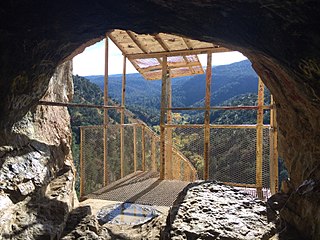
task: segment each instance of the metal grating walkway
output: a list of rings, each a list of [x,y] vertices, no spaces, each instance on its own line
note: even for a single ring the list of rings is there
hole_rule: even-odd
[[[99,190],[93,193],[84,196],[84,199],[97,199],[113,201],[126,202],[136,203],[149,205],[166,206],[171,206],[180,192],[189,184],[189,182],[174,180],[159,180],[159,174],[155,172],[144,172],[140,171],[129,175]]]

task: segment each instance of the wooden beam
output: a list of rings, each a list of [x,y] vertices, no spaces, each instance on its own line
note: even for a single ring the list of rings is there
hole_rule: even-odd
[[[122,54],[126,55],[126,49],[123,47],[122,46],[113,35],[114,33],[112,32],[110,33],[109,33],[108,37],[109,35],[109,37],[117,47],[121,50]]]
[[[158,33],[155,37],[155,38],[163,48],[164,50],[169,51],[170,51],[169,46],[164,42],[159,34]],[[183,56],[184,61],[186,62],[185,66],[187,66],[193,75],[195,73],[192,67],[193,66],[188,64],[189,62],[186,56]],[[187,47],[186,45],[186,49],[190,49]],[[198,66],[199,66],[198,62],[197,65]],[[172,68],[171,65],[170,68]]]
[[[186,62],[188,63],[182,62],[179,62],[175,63],[170,63],[170,66],[167,67],[171,69],[186,67],[190,67],[188,68],[195,66],[202,66],[197,62]],[[161,64],[157,65],[155,65],[141,69],[140,70],[141,73],[145,73],[150,71],[161,70],[162,68]]]
[[[250,124],[234,125],[214,124],[210,124],[210,128],[228,129],[256,129],[258,125],[254,124]],[[178,124],[168,124],[167,123],[166,128],[203,128],[205,127],[204,124],[182,124],[184,125]],[[265,130],[266,129],[270,128],[270,125],[264,125],[262,126]]]
[[[125,114],[125,100],[126,82],[126,58],[124,55],[123,60],[123,66],[122,85],[121,104],[122,109],[121,110],[120,125],[121,123],[120,132],[120,173],[122,179],[124,176],[124,153],[125,148],[124,133]]]
[[[279,184],[278,179],[278,160],[277,139],[277,134],[278,136],[277,128],[276,113],[276,109],[277,108],[273,107],[270,112],[270,163],[270,189],[272,194],[274,194],[278,192],[278,188]],[[271,97],[271,105],[275,105],[272,94]]]
[[[260,108],[257,106],[213,106],[208,108],[210,109],[211,110],[257,110]],[[206,110],[207,108],[205,107],[179,107],[169,108],[169,107],[165,109],[167,110],[182,111],[188,110],[189,111]],[[260,106],[265,110],[270,109],[273,107],[271,106]]]
[[[210,110],[211,90],[212,69],[212,54],[208,52],[207,57],[206,80],[206,84],[205,105],[205,109],[206,107],[204,118],[204,169],[204,180],[208,180],[209,178],[209,163],[210,143]]]
[[[122,107],[120,106],[104,106],[100,105],[86,104],[70,103],[58,102],[40,101],[39,100],[38,105],[54,106],[65,107],[71,107],[88,108],[105,109],[122,109]]]
[[[165,109],[167,106],[167,101],[166,97],[167,87],[166,80],[167,82],[167,57],[163,57],[162,68],[162,80],[161,103],[160,122],[160,178],[161,180],[165,179],[166,158],[165,155],[165,115],[166,111]]]
[[[193,55],[202,54],[213,53],[224,52],[228,52],[233,51],[223,47],[219,47],[217,48],[203,48],[188,50],[177,50],[168,52],[161,52],[145,53],[131,54],[127,54],[125,55],[129,58],[127,59],[134,59],[153,58],[164,57],[164,56],[168,57],[173,56],[182,56]]]
[[[264,85],[261,79],[259,77],[258,84],[258,106],[257,117],[256,138],[256,179],[257,193],[259,198],[263,200],[263,194],[262,190],[263,184],[262,173],[263,153],[263,109],[262,107],[264,103]]]
[[[129,31],[126,31],[126,32],[128,35],[134,42],[145,54],[150,54],[147,51],[147,50],[139,41],[135,36],[133,32]],[[160,58],[158,57],[155,58],[158,60],[159,64],[163,63],[162,62]]]
[[[104,146],[104,185],[105,187],[108,183],[108,162],[107,157],[108,153],[107,134],[107,125],[109,121],[108,116],[108,110],[106,109],[104,109],[104,140],[103,138]],[[104,106],[107,106],[108,104],[108,54],[109,50],[108,43],[108,36],[106,33],[105,44],[105,65],[104,84]]]
[[[166,161],[166,179],[172,179],[172,170],[173,172],[172,165],[172,129],[170,128],[166,129],[165,128],[166,134],[166,138],[167,142],[166,151],[167,156]],[[166,99],[167,107],[172,107],[172,86],[170,74],[170,70],[168,70],[168,74],[166,82],[167,85],[166,90]],[[172,124],[172,112],[171,110],[167,110],[166,114],[167,118],[167,124]]]

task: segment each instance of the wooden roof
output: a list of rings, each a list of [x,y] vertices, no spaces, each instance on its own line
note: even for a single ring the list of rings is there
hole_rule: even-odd
[[[187,76],[199,74],[203,74],[204,71],[198,58],[197,54],[201,54],[211,52],[228,52],[230,50],[215,44],[190,39],[170,34],[161,33],[156,35],[138,34],[131,31],[115,30],[110,32],[108,36],[130,61],[140,74],[141,73],[146,80],[154,80],[161,79],[162,59],[165,55],[167,58],[168,67],[170,70],[170,76],[173,77]]]

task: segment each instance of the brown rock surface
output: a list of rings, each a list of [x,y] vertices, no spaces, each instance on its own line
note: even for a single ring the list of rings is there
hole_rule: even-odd
[[[71,136],[69,115],[66,108],[57,108],[45,106],[39,106],[31,109],[21,120],[14,124],[12,131],[5,136],[6,145],[0,146],[0,204],[1,208],[0,227],[0,239],[51,239],[59,237],[64,227],[69,212],[77,202],[74,192],[74,175],[72,159],[70,150]],[[57,68],[57,71],[51,79],[49,87],[44,98],[46,100],[69,101],[72,96],[72,78],[71,74],[72,62],[67,62]]]
[[[232,240],[259,239],[268,239],[275,234],[275,225],[272,223],[268,223],[267,218],[266,206],[264,202],[254,198],[250,195],[237,189],[220,183],[212,182],[201,182],[191,184],[184,189],[170,211],[168,216],[166,229],[162,234],[163,239],[170,239],[174,240],[185,239],[212,239],[221,240],[228,239]]]
[[[273,94],[277,102],[278,112],[280,150],[290,174],[292,186],[296,189],[306,180],[318,182],[320,178],[320,35],[319,27],[320,17],[320,2],[313,0],[286,1],[264,0],[260,1],[242,0],[220,1],[194,0],[178,1],[180,0],[166,1],[162,0],[112,1],[99,0],[95,1],[39,1],[35,0],[29,1],[13,0],[0,2],[0,113],[0,135],[1,157],[10,153],[17,154],[17,146],[24,146],[29,140],[21,136],[11,134],[13,125],[20,128],[33,118],[34,109],[28,112],[44,94],[47,89],[49,81],[57,66],[65,59],[81,51],[86,43],[91,44],[104,36],[106,31],[116,28],[127,29],[147,33],[166,32],[178,34],[221,44],[232,49],[240,51],[250,58],[256,70]],[[311,228],[313,233],[319,233],[320,226],[311,221],[314,217],[311,211],[305,211],[306,206],[303,195],[296,195],[301,201],[290,199],[295,208],[295,224],[303,234],[308,235]],[[34,148],[46,155],[50,152],[33,142],[25,152],[19,154],[31,164],[29,153]],[[41,173],[34,185],[44,180]],[[13,188],[12,181],[21,181],[15,179],[8,183],[8,189]],[[32,136],[34,128],[25,128]],[[314,209],[320,208],[318,204],[309,208]],[[304,218],[308,219],[308,225],[304,224]],[[43,129],[52,127],[43,125]],[[49,159],[42,158],[43,163]],[[313,205],[315,200],[307,203]],[[292,221],[284,215],[285,220]],[[17,165],[13,169],[21,169]],[[310,236],[315,239],[320,236]],[[53,169],[49,163],[48,168]]]

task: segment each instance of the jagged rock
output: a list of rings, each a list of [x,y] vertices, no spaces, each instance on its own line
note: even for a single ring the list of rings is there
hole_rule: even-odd
[[[162,233],[163,239],[231,239],[267,239],[273,235],[275,231],[275,224],[267,222],[266,206],[264,202],[253,198],[252,196],[235,188],[214,182],[201,182],[188,185],[180,195],[170,211],[167,221],[166,230]]]
[[[21,194],[21,195],[25,196],[29,194],[30,193],[32,193],[35,189],[35,187],[32,181],[30,179],[30,181],[23,183],[21,183],[17,186]]]
[[[70,118],[66,108],[57,108],[45,106],[40,106],[30,110],[21,121],[15,123],[10,134],[6,134],[6,145],[0,147],[0,190],[1,194],[0,201],[4,206],[1,210],[2,215],[0,219],[0,239],[50,239],[59,238],[65,225],[69,212],[77,203],[74,188],[74,172],[70,148],[71,141]],[[72,82],[71,74],[72,66],[70,61],[57,68],[57,73],[53,76],[48,90],[43,99],[49,100],[68,101],[72,96]]]
[[[98,222],[98,218],[91,214],[91,208],[88,206],[83,206],[73,210],[70,215],[63,234],[62,240],[85,239],[98,239],[102,240],[117,239],[129,240],[152,239],[159,239],[161,230],[163,229],[165,224],[166,214],[162,214],[156,217],[149,221],[142,224],[133,226],[124,224],[123,225],[106,223]]]
[[[303,236],[307,239],[320,239],[320,211],[319,207],[320,201],[320,182],[316,182],[312,180],[306,180],[296,191],[291,194],[288,200],[284,206],[281,210],[281,217],[291,226],[295,226]]]

